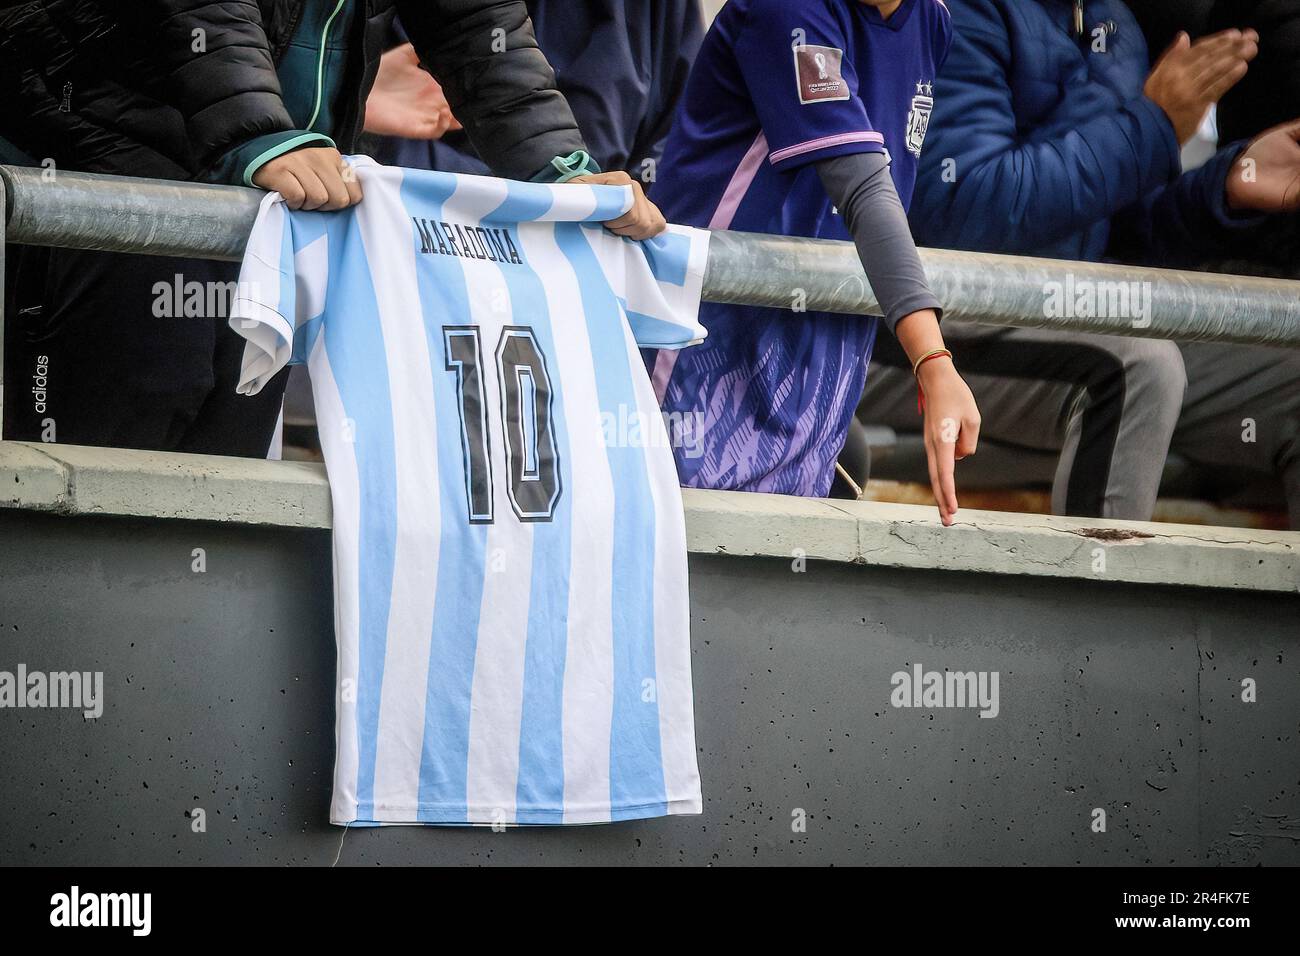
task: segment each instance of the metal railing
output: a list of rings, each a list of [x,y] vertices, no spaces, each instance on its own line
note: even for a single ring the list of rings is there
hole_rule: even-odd
[[[1300,348],[1300,282],[1294,281],[941,250],[920,251],[932,288],[946,309],[946,317],[984,324],[1113,334],[1184,341],[1215,341]],[[6,241],[35,245],[228,260],[240,259],[262,194],[247,188],[96,175],[0,165],[0,197],[6,212],[0,220],[0,250]],[[716,302],[876,315],[878,306],[851,243],[721,231],[712,234],[703,298]],[[1092,308],[1076,308],[1091,295]]]

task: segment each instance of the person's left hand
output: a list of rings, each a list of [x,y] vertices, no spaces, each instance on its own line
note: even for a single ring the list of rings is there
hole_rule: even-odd
[[[441,86],[428,72],[421,68],[419,58],[410,43],[391,49],[382,55],[377,76],[366,102],[364,130],[371,133],[414,139],[439,139],[449,131],[461,129],[461,124],[455,119]]]
[[[604,185],[631,186],[634,194],[634,202],[630,211],[619,218],[605,222],[604,226],[614,233],[635,240],[647,239],[658,235],[666,229],[666,220],[656,205],[646,197],[640,183],[635,180],[624,171],[618,171],[577,177],[568,182]]]
[[[1253,141],[1234,164],[1227,177],[1226,192],[1229,207],[1235,210],[1272,213],[1300,211],[1300,120],[1296,120],[1268,131]]]

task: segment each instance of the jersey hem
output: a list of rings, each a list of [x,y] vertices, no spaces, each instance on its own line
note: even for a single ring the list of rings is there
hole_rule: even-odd
[[[684,342],[679,340],[661,343],[656,343],[644,342],[637,340],[637,347],[640,349],[655,350],[678,350],[703,343],[705,340],[704,336]]]
[[[675,800],[623,805],[614,807],[573,809],[541,808],[516,811],[514,820],[501,821],[499,806],[475,806],[469,808],[436,804],[389,808],[376,812],[368,819],[357,819],[355,805],[350,815],[331,814],[330,824],[340,826],[500,825],[517,826],[555,826],[595,824],[681,815],[698,815],[702,813],[702,796],[696,795]]]

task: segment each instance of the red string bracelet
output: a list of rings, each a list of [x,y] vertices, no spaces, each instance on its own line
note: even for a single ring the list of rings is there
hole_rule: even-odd
[[[920,384],[918,374],[921,366],[932,359],[940,357],[952,357],[951,351],[945,348],[940,348],[925,353],[916,360],[913,366],[914,377],[917,377],[917,398],[918,414],[924,415],[925,399],[923,390]]]

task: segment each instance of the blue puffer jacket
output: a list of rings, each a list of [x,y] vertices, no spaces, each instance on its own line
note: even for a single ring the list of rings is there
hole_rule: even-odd
[[[1142,93],[1151,64],[1146,42],[1130,10],[1120,0],[1088,0],[1084,5],[1085,37],[1074,36],[1074,0],[946,0],[953,16],[954,44],[936,85],[936,96],[909,220],[921,245],[1096,261],[1121,247],[1124,258],[1169,266],[1191,266],[1224,253],[1258,218],[1233,216],[1226,207],[1223,183],[1243,144],[1228,145],[1203,167],[1180,176],[1179,144],[1165,112]]]

